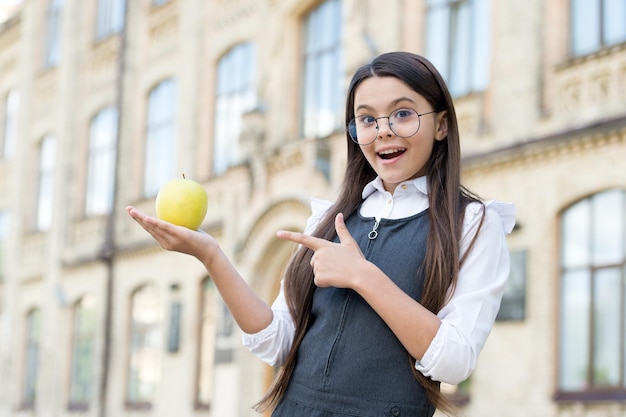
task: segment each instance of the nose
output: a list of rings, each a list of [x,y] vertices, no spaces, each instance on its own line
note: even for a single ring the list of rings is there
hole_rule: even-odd
[[[378,133],[377,137],[382,139],[384,137],[390,137],[393,135],[393,131],[391,128],[390,121],[389,117],[381,117],[376,119]],[[386,119],[386,123],[382,123],[382,125],[380,121],[382,119]]]

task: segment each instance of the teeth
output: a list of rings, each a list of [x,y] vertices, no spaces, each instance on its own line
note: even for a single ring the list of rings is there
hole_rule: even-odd
[[[383,155],[392,154],[397,152],[401,152],[405,150],[404,148],[395,148],[397,149],[392,149],[384,150],[378,153],[381,155]]]

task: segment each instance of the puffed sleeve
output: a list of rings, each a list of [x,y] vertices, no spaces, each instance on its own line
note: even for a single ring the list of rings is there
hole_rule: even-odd
[[[438,314],[442,324],[422,359],[416,362],[416,369],[435,380],[451,384],[458,384],[467,378],[474,370],[480,353],[492,328],[501,303],[504,288],[510,272],[510,260],[505,235],[511,232],[515,222],[515,209],[512,204],[492,201],[485,203],[485,217],[473,248],[468,254],[461,268],[457,285],[450,300]],[[465,252],[469,244],[478,231],[483,209],[479,203],[472,203],[467,207],[461,246],[461,257]]]
[[[246,347],[258,358],[272,366],[281,366],[284,362],[289,351],[295,334],[295,326],[288,309],[284,293],[283,282],[281,281],[280,292],[271,307],[273,312],[273,318],[270,324],[265,329],[253,334],[242,333],[242,343]],[[312,213],[306,223],[304,233],[311,234],[333,202],[319,199],[311,199],[311,205]]]

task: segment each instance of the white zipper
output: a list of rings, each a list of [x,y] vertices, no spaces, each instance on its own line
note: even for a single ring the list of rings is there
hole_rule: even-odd
[[[374,223],[373,228],[368,234],[368,238],[371,240],[375,240],[378,235],[378,234],[377,230],[380,222],[377,218]]]

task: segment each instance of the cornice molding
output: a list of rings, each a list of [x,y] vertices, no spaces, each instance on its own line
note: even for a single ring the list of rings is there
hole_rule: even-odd
[[[510,165],[522,165],[540,160],[550,160],[568,154],[582,153],[611,144],[626,143],[626,115],[617,118],[600,121],[586,126],[531,139],[505,147],[483,153],[475,154],[462,158],[462,170],[466,173]]]

